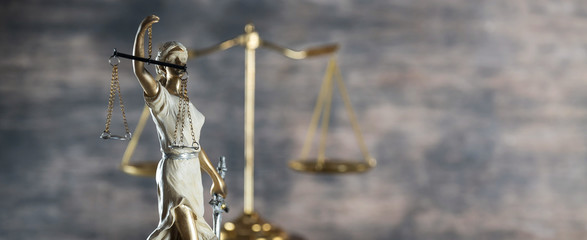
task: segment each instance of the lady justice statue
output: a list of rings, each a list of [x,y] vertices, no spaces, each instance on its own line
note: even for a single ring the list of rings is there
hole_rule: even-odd
[[[148,106],[157,129],[162,157],[158,165],[156,175],[159,215],[160,217],[158,227],[149,235],[148,240],[200,240],[217,239],[211,228],[204,220],[204,208],[203,189],[201,179],[201,169],[207,172],[214,181],[210,192],[225,197],[227,192],[225,184],[200,146],[199,141],[201,128],[204,122],[204,117],[193,105],[187,96],[187,72],[170,67],[156,66],[156,75],[154,76],[145,69],[143,62],[133,60],[133,70],[144,92],[145,101]],[[180,43],[171,41],[164,44],[160,47],[157,57],[158,61],[185,66],[188,56],[188,50]],[[144,43],[145,31],[160,20],[157,16],[153,15],[145,18],[141,23],[136,34],[133,52],[134,56],[141,57],[145,55]]]

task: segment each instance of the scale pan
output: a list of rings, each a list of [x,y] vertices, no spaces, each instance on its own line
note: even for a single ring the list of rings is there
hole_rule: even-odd
[[[125,165],[121,165],[120,167],[122,171],[128,174],[136,176],[153,177],[155,177],[158,164],[158,162],[140,162],[136,163],[132,163]]]
[[[353,160],[331,159],[326,159],[321,163],[316,159],[297,159],[289,162],[289,167],[294,170],[302,172],[314,173],[333,174],[356,173],[361,173],[366,171],[372,168],[372,166],[366,162],[362,162],[359,160]]]

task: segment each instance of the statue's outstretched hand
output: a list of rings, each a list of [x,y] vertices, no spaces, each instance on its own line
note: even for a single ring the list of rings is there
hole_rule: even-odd
[[[218,194],[222,196],[224,198],[226,198],[227,192],[226,184],[225,184],[223,180],[218,180],[220,181],[218,185],[214,182],[211,187],[210,192],[211,195]]]
[[[159,22],[159,17],[155,15],[151,15],[146,17],[145,17],[141,23],[141,25],[143,28],[147,28],[154,24],[155,23]]]

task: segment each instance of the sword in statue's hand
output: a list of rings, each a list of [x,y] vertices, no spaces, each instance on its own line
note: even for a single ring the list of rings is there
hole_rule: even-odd
[[[220,239],[220,232],[222,217],[222,213],[230,211],[226,203],[224,198],[218,194],[214,194],[212,198],[209,203],[213,209],[213,228],[214,232],[218,239]],[[227,169],[224,155],[220,159],[220,160],[216,169],[223,180]]]

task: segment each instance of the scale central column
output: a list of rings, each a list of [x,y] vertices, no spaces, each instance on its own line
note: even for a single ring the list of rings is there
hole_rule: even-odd
[[[254,31],[254,26],[251,24],[247,24],[245,28],[246,37],[245,41],[245,84],[244,129],[244,155],[245,159],[244,178],[244,214],[252,214],[254,211],[254,133],[255,99],[255,52],[258,47],[260,42],[258,33]]]
[[[252,24],[245,25],[245,34],[238,37],[238,43],[245,46],[245,74],[244,133],[244,155],[245,159],[244,176],[244,214],[232,222],[225,223],[221,235],[220,240],[246,240],[257,239],[286,240],[290,239],[289,235],[279,228],[262,219],[254,209],[254,127],[255,105],[255,56],[256,50],[261,45],[261,41]]]

